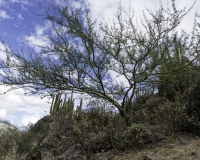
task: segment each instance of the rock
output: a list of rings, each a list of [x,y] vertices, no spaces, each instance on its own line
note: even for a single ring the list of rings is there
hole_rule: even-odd
[[[148,154],[153,155],[154,155],[154,152],[151,152]]]
[[[154,160],[154,158],[155,160],[154,155],[148,154],[143,156],[143,160]]]
[[[38,122],[33,125],[30,129],[30,131],[35,132],[33,133],[38,133],[38,132],[42,133],[46,131],[48,131],[49,127],[48,124],[52,122],[52,120],[51,116],[44,116],[42,119],[38,120]]]
[[[42,159],[44,159],[49,157],[50,155],[54,157],[59,155],[59,154],[55,149],[55,147],[56,149],[57,147],[59,152],[59,147],[58,144],[60,140],[59,137],[59,133],[60,135],[59,131],[61,131],[60,124],[58,121],[55,120],[49,124],[49,129],[48,133],[45,137],[42,142],[39,146],[38,149],[39,154],[40,152],[41,158]],[[55,153],[52,153],[53,152]]]
[[[162,158],[154,154],[150,153],[148,154],[147,154],[143,156],[143,160],[162,160]]]
[[[85,160],[87,159],[86,156],[85,152],[81,145],[79,144],[77,144],[72,146],[67,150],[62,154],[63,155],[57,157],[57,160]]]
[[[198,154],[194,151],[192,151],[191,154],[191,156],[196,156]]]
[[[107,158],[107,160],[113,160],[115,156],[111,154],[111,156],[110,154]]]
[[[77,140],[76,143],[72,137],[74,136],[69,134],[72,134],[68,131],[72,129],[71,127],[72,122],[68,121],[64,121],[64,122],[57,119],[58,120],[54,120],[50,123],[49,124],[48,131],[42,142],[40,144],[37,151],[41,158],[43,160],[51,159],[53,157],[55,160],[60,159],[58,160],[63,160],[71,158],[73,159],[77,157],[82,157],[79,159],[83,159],[84,160],[85,153],[83,149],[79,143],[79,146]]]
[[[42,155],[41,160],[48,160],[49,158],[49,160],[53,158],[54,160],[53,156],[54,157],[52,153],[48,151],[46,153],[45,151]]]

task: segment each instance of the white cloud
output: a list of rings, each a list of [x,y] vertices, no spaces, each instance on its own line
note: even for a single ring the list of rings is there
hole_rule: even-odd
[[[21,1],[19,0],[11,0],[12,3],[16,3],[17,1],[17,3]]]
[[[23,106],[22,104],[15,110],[23,112],[26,114],[42,114],[46,111],[48,114],[49,112],[50,105],[47,103],[48,99],[46,98],[42,99],[38,96],[26,96],[28,97],[23,97]]]
[[[128,13],[132,14],[134,11],[134,13],[137,18],[141,18],[141,15],[137,13],[140,12],[143,10],[145,10],[145,7],[152,9],[155,9],[155,6],[159,6],[159,0],[155,0],[152,4],[152,1],[146,0],[137,1],[129,0],[124,1],[114,0],[104,0],[98,1],[90,0],[86,0],[86,4],[90,4],[91,5],[90,10],[90,15],[93,20],[96,20],[106,22],[112,22],[113,19],[116,20],[116,16],[118,11],[119,6],[121,5],[122,9]]]
[[[29,5],[30,3],[30,1],[26,0],[0,0],[0,6],[5,6],[10,4],[11,3],[20,3],[25,5]]]
[[[20,106],[22,103],[22,97],[21,99],[20,95],[23,96],[23,91],[22,89],[11,91],[6,94],[2,94],[5,93],[8,89],[8,87],[1,86],[0,93],[1,93],[0,98],[1,104],[0,109],[6,109],[8,113],[12,113],[15,112],[16,108]]]
[[[1,10],[0,13],[0,17],[3,19],[13,19],[13,17],[11,17],[5,12],[7,11]]]
[[[24,0],[0,0],[0,7],[3,6],[1,7],[5,7],[12,10],[10,6],[11,5],[17,3],[21,5],[21,9],[23,10],[27,10],[28,11],[26,7],[25,6],[29,5],[30,6],[34,4],[38,4],[38,0],[34,1]],[[15,8],[14,10],[16,10]]]
[[[18,28],[18,25],[14,23],[14,26]]]
[[[48,29],[49,29],[49,23],[46,23],[45,26],[36,25],[35,29],[35,33],[30,35],[30,36],[25,35],[24,37],[26,42],[29,46],[33,48],[37,51],[41,50],[40,49],[40,46],[49,46],[49,39],[46,37],[44,32]]]
[[[87,3],[89,3],[91,5],[90,10],[91,10],[91,14],[90,15],[93,20],[97,19],[98,20],[108,19],[113,18],[114,14],[116,14],[117,8],[119,1],[117,0],[103,0],[99,1],[87,0],[86,4]]]
[[[22,116],[21,122],[22,126],[26,126],[31,123],[36,123],[40,118],[41,120],[41,115],[33,115],[29,116],[25,115],[26,116]]]
[[[0,60],[6,60],[5,46],[1,43],[0,44]]]
[[[23,5],[21,5],[22,10],[28,11],[28,9]]]
[[[40,118],[41,120],[41,115],[26,115],[22,116],[21,122],[22,126],[26,126],[31,123],[36,123]]]
[[[0,0],[0,6],[5,6],[7,4],[5,0]]]
[[[24,96],[24,90],[22,89],[18,89],[5,93],[7,94],[1,94],[0,97],[1,106],[0,104],[0,118],[3,117],[8,120],[11,121],[12,119],[15,123],[15,124],[19,126],[24,125],[25,121],[25,119],[29,119],[26,117],[33,117],[30,119],[33,124],[34,122],[34,116],[37,117],[48,114],[49,112],[50,106],[51,105],[46,102],[49,101],[47,98],[42,99],[38,96],[34,95],[30,96]],[[3,93],[8,90],[8,87],[1,86],[0,93]],[[6,111],[6,116],[5,113],[5,109]],[[2,112],[5,114],[1,114]],[[25,122],[28,123],[28,122],[29,121]]]
[[[200,13],[200,1],[197,1],[193,8],[192,9],[186,16],[183,20],[178,28],[180,29],[184,29],[188,32],[190,32],[192,29],[193,28],[194,16],[196,12],[199,13]],[[188,9],[193,4],[194,0],[190,1],[187,1],[177,0],[177,5],[179,9],[181,9],[185,7]],[[199,20],[200,19],[196,20],[199,21]]]
[[[28,0],[10,0],[11,3],[18,3],[25,4],[29,4]]]
[[[7,116],[6,112],[8,111],[5,109],[0,109],[0,119],[5,119]]]
[[[18,17],[18,19],[21,20],[23,20],[23,18],[21,14],[19,12]]]
[[[113,19],[116,19],[117,9],[120,1],[118,0],[103,0],[99,1],[89,0],[85,0],[86,4],[90,4],[91,5],[90,10],[90,15],[93,20],[97,20],[98,24],[100,21],[107,22],[111,21],[111,25]],[[130,8],[130,12],[131,14],[133,10],[134,11],[134,15],[139,21],[142,16],[142,11],[145,10],[143,11],[147,10],[145,8],[149,9],[153,11],[157,10],[160,6],[160,1],[166,9],[168,4],[168,7],[171,7],[171,2],[169,1],[170,2],[163,0],[154,0],[153,2],[149,0],[142,0],[138,1],[134,0],[127,0],[125,1],[121,1],[121,5],[123,9],[127,12],[129,12],[129,8]],[[185,30],[189,32],[192,28],[194,15],[195,13],[200,11],[199,5],[200,7],[200,1],[197,1],[195,5],[182,22],[179,28],[187,29]],[[185,6],[187,9],[193,4],[194,0],[192,1],[188,1],[176,0],[177,8],[182,10]]]

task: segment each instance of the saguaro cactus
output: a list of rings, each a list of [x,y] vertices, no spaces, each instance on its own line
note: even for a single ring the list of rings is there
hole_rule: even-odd
[[[68,99],[67,101],[67,96],[66,93],[63,101],[61,97],[62,93],[57,93],[59,94],[54,95],[51,106],[50,111],[50,115],[54,117],[55,116],[57,115],[62,116],[67,116],[68,118],[72,118],[74,109],[74,105],[73,92],[72,90],[71,97],[68,98]],[[75,110],[75,115],[78,115],[82,109],[82,98],[80,101],[80,105],[78,106],[77,107],[76,112]]]
[[[51,116],[55,116],[58,112],[61,104],[62,104],[62,100],[61,97],[62,93],[59,93],[53,96],[53,98],[52,103],[50,109],[50,114]]]

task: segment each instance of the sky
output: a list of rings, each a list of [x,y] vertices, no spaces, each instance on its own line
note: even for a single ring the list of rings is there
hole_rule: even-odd
[[[0,0],[0,36],[7,46],[10,46],[14,51],[20,50],[22,46],[26,46],[34,48],[35,50],[39,50],[38,49],[35,44],[39,44],[44,46],[48,44],[48,39],[44,35],[44,31],[50,27],[50,23],[39,16],[43,11],[39,4],[40,1],[45,5],[48,0]],[[24,126],[30,123],[34,123],[38,120],[45,115],[49,114],[50,104],[46,103],[52,101],[47,99],[42,99],[38,96],[24,96],[24,91],[21,89],[16,90],[3,94],[7,88],[3,86],[0,86],[0,107],[0,119],[7,120],[13,124],[19,126]],[[97,23],[100,23],[100,21],[104,21],[108,22],[114,18],[117,12],[117,8],[120,0],[70,0],[69,2],[78,7],[82,7],[83,4],[90,5],[90,15],[93,20],[98,19]],[[134,13],[137,18],[141,18],[141,11],[145,9],[145,7],[150,9],[154,11],[154,10],[159,8],[159,0],[126,0],[121,0],[121,5],[125,11],[134,11]],[[193,20],[195,12],[200,13],[200,0],[197,0],[196,4],[180,25],[178,29],[184,29],[189,32],[192,28]],[[193,0],[177,0],[176,2],[178,9],[185,7],[189,7],[193,4]],[[0,59],[5,59],[5,53],[1,51],[2,47],[0,43]],[[160,0],[161,3],[165,6],[167,6],[167,0]],[[56,4],[60,4],[59,0],[52,0],[50,1]]]

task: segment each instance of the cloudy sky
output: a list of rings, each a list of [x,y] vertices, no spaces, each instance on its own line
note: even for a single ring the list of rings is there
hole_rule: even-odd
[[[48,40],[43,35],[44,31],[51,25],[40,16],[37,15],[44,13],[42,9],[38,4],[39,0],[5,0],[0,0],[0,37],[4,40],[5,44],[9,46],[14,50],[19,50],[23,45],[27,45],[34,48],[35,50],[39,49],[33,44],[48,45]],[[23,90],[17,90],[4,94],[0,95],[0,118],[8,120],[14,124],[19,126],[23,125],[27,125],[29,122],[34,123],[40,118],[45,115],[48,114],[50,106],[47,102],[47,99],[40,99],[40,97],[33,96],[25,97],[23,94]],[[90,16],[94,19],[106,21],[112,20],[117,11],[119,0],[81,0],[81,2],[77,0],[69,0],[70,3],[74,3],[75,7],[82,7],[83,4],[90,5],[91,13],[90,11]],[[145,7],[154,10],[159,8],[159,0],[121,0],[121,4],[123,8],[128,11],[130,7],[130,11],[134,11],[136,17],[138,18],[141,16],[141,12]],[[192,10],[185,18],[179,27],[191,31],[194,16],[195,12],[200,13],[200,0],[197,0],[196,4]],[[177,0],[176,2],[178,9],[185,7],[189,7],[193,4],[193,0]],[[7,89],[0,85],[0,93],[2,93]],[[0,58],[3,59],[5,58],[5,54],[1,51],[0,52]],[[167,0],[160,0],[164,6],[167,6]],[[58,4],[60,0],[51,0],[53,2]],[[44,3],[49,0],[40,0],[43,4]],[[2,45],[0,43],[0,51],[2,49]]]

